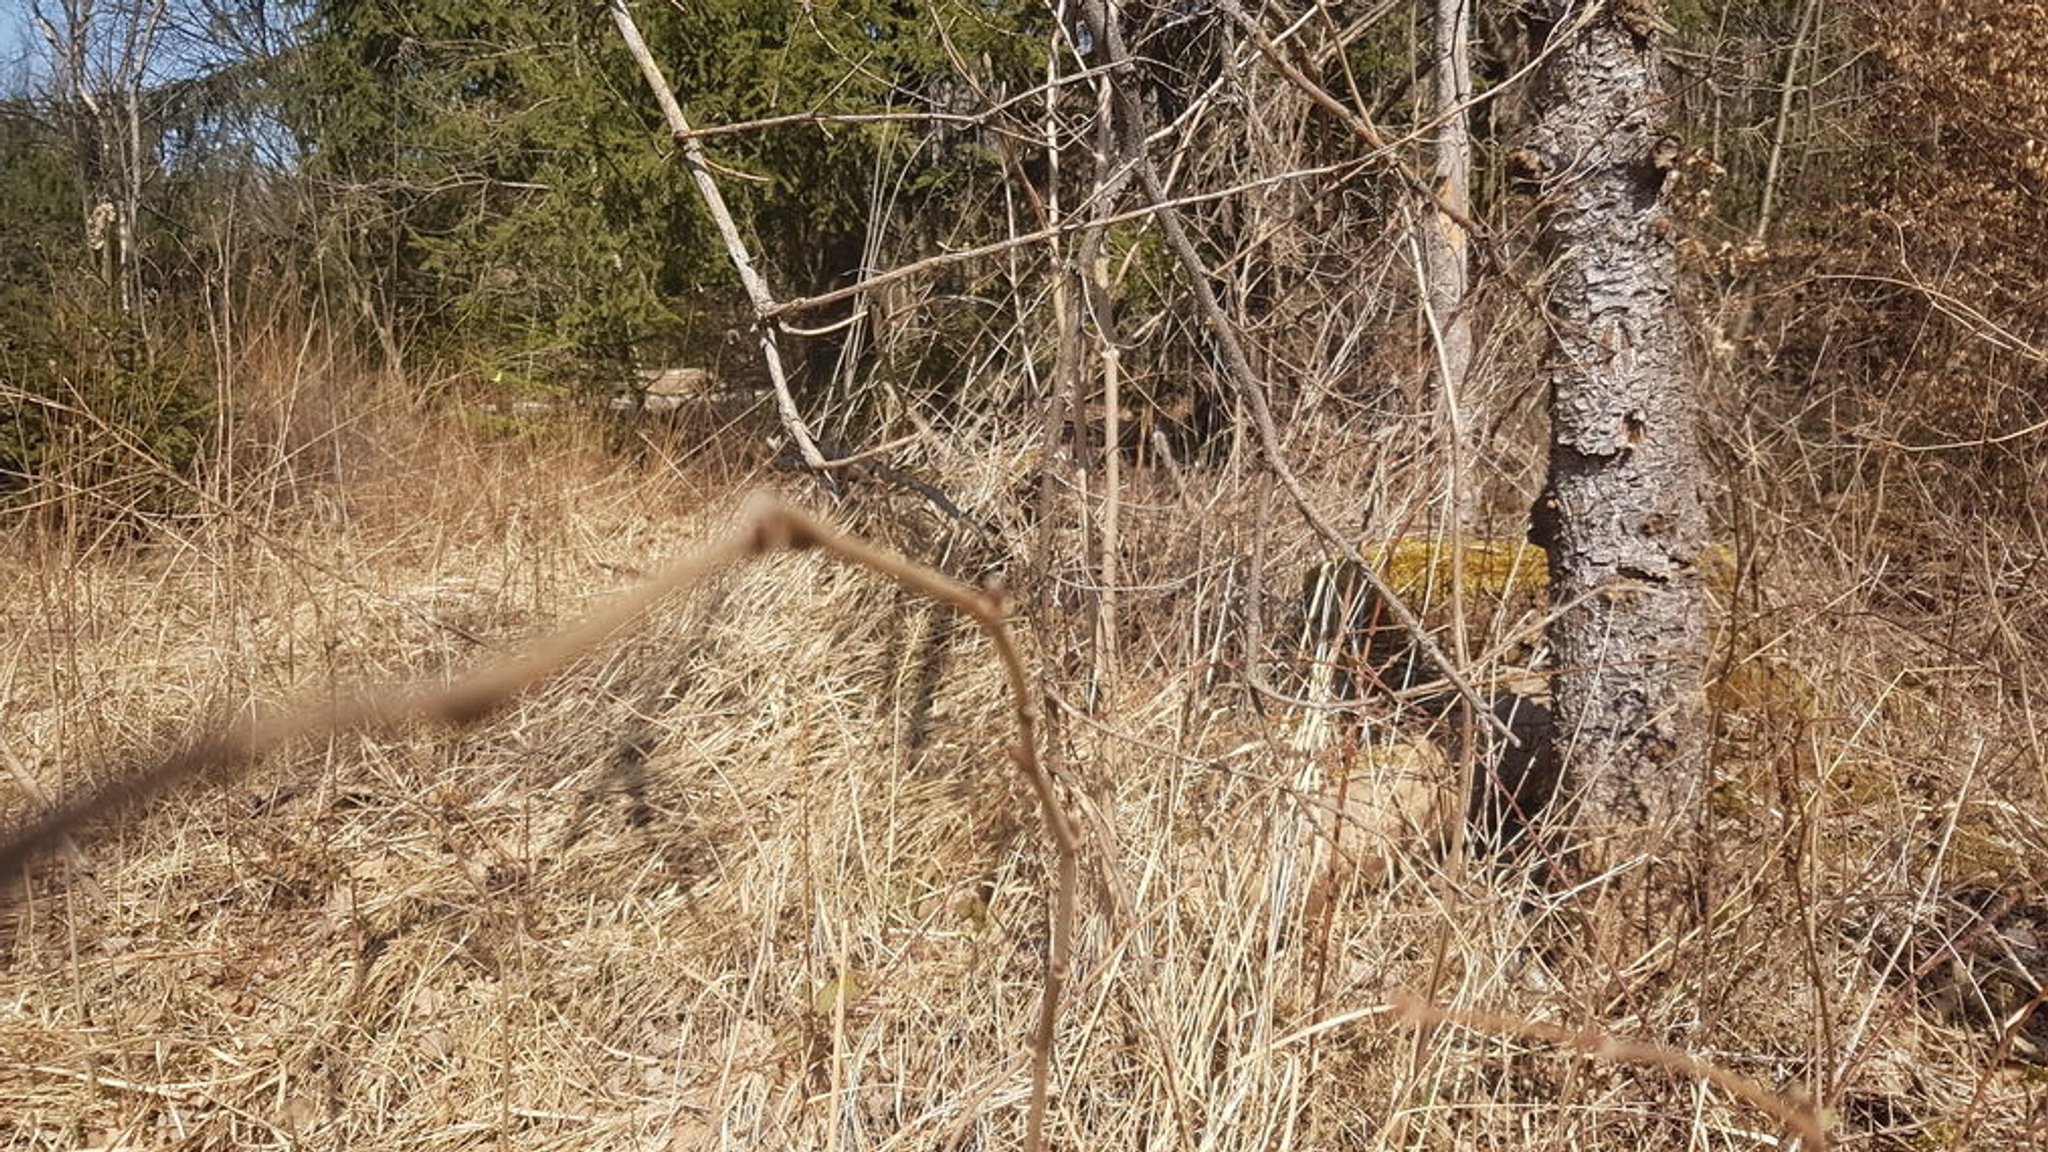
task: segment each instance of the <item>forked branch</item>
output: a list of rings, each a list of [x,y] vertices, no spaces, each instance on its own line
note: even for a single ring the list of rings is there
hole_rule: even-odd
[[[778,306],[764,279],[756,267],[719,188],[703,150],[674,93],[645,42],[624,0],[610,0],[609,10],[623,40],[641,70],[683,154],[688,170],[715,224],[755,312],[762,354],[774,391],[779,418],[793,440],[806,466],[817,472],[829,467],[797,408],[782,363],[775,324],[770,318]]]

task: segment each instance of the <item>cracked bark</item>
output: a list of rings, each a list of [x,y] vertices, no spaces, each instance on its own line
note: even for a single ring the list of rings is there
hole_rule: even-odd
[[[1662,843],[1641,834],[1681,827],[1703,794],[1705,757],[1697,723],[1705,649],[1699,554],[1707,534],[1694,396],[1676,301],[1676,255],[1662,194],[1671,142],[1664,130],[1664,98],[1656,60],[1654,6],[1639,2],[1592,10],[1581,4],[1556,5],[1558,52],[1547,69],[1544,112],[1531,147],[1547,162],[1545,242],[1556,269],[1549,304],[1554,339],[1545,365],[1551,392],[1552,442],[1547,490],[1533,532],[1549,552],[1553,602],[1563,607],[1549,631],[1558,667],[1555,685],[1559,740],[1579,795],[1578,825],[1593,841],[1663,855]]]

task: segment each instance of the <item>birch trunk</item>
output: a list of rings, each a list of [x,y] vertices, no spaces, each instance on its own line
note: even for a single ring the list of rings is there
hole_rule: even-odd
[[[1664,132],[1665,104],[1654,41],[1658,18],[1652,0],[1613,6],[1570,5],[1559,20],[1534,152],[1545,167],[1546,241],[1556,267],[1549,302],[1553,343],[1547,360],[1553,425],[1548,488],[1533,533],[1549,550],[1553,600],[1562,610],[1552,625],[1559,736],[1580,796],[1580,826],[1590,837],[1627,836],[1595,849],[1596,859],[1615,860],[1614,847],[1660,855],[1660,834],[1691,814],[1703,792],[1705,759],[1697,724],[1705,650],[1702,586],[1697,564],[1706,530],[1695,401],[1677,308],[1675,249],[1662,194],[1674,142]]]

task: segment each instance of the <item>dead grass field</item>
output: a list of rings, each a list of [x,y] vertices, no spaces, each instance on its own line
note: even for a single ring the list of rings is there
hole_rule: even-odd
[[[1051,856],[1030,796],[1004,751],[1014,732],[1001,672],[981,635],[871,575],[807,554],[770,559],[712,580],[480,725],[301,741],[220,788],[185,791],[79,837],[89,876],[52,857],[9,879],[0,919],[0,1145],[21,1148],[997,1149],[1019,1146],[1030,1079],[1029,1040],[1046,958]],[[1743,578],[1726,592],[1707,923],[1682,933],[1507,869],[1437,857],[1422,842],[1371,847],[1395,863],[1379,881],[1340,867],[1315,799],[1337,770],[1328,717],[1247,696],[1229,621],[1257,564],[1275,637],[1302,556],[1256,544],[1260,507],[1189,474],[1128,514],[1132,593],[1115,671],[1077,674],[1070,637],[1035,622],[1026,586],[1018,624],[1055,693],[1050,757],[1086,835],[1080,930],[1054,1056],[1051,1146],[1075,1149],[1743,1149],[1792,1147],[1786,1126],[1675,1058],[1683,1054],[1818,1111],[1838,1148],[2048,1148],[2048,1012],[2037,1012],[2048,971],[2048,785],[2037,672],[2002,669],[1950,623],[1983,617],[1986,601],[1953,600],[1953,617],[1899,606],[1911,590],[1819,533],[1755,524]],[[446,429],[355,454],[334,476],[227,497],[118,547],[21,532],[9,542],[0,607],[0,731],[19,772],[51,793],[254,704],[326,699],[393,682],[437,682],[512,652],[724,528],[752,486],[794,482],[741,460],[651,452],[625,463],[584,433],[479,439]],[[887,505],[794,495],[907,553],[977,578],[987,569]],[[1013,482],[1003,445],[933,461],[951,488],[981,502]],[[1465,1015],[1427,1025],[1397,1010],[1407,997]],[[1503,619],[1471,646],[1490,654],[1526,619]],[[1281,642],[1250,663],[1285,674]]]

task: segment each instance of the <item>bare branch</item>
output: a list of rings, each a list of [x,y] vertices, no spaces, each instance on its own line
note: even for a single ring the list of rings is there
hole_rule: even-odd
[[[610,0],[609,9],[627,47],[637,62],[681,148],[688,169],[716,225],[756,315],[762,353],[773,386],[781,423],[795,442],[808,468],[824,471],[828,465],[795,404],[781,360],[775,326],[770,321],[777,305],[763,277],[758,272],[713,176],[709,164],[674,94],[640,33],[624,0]]]

